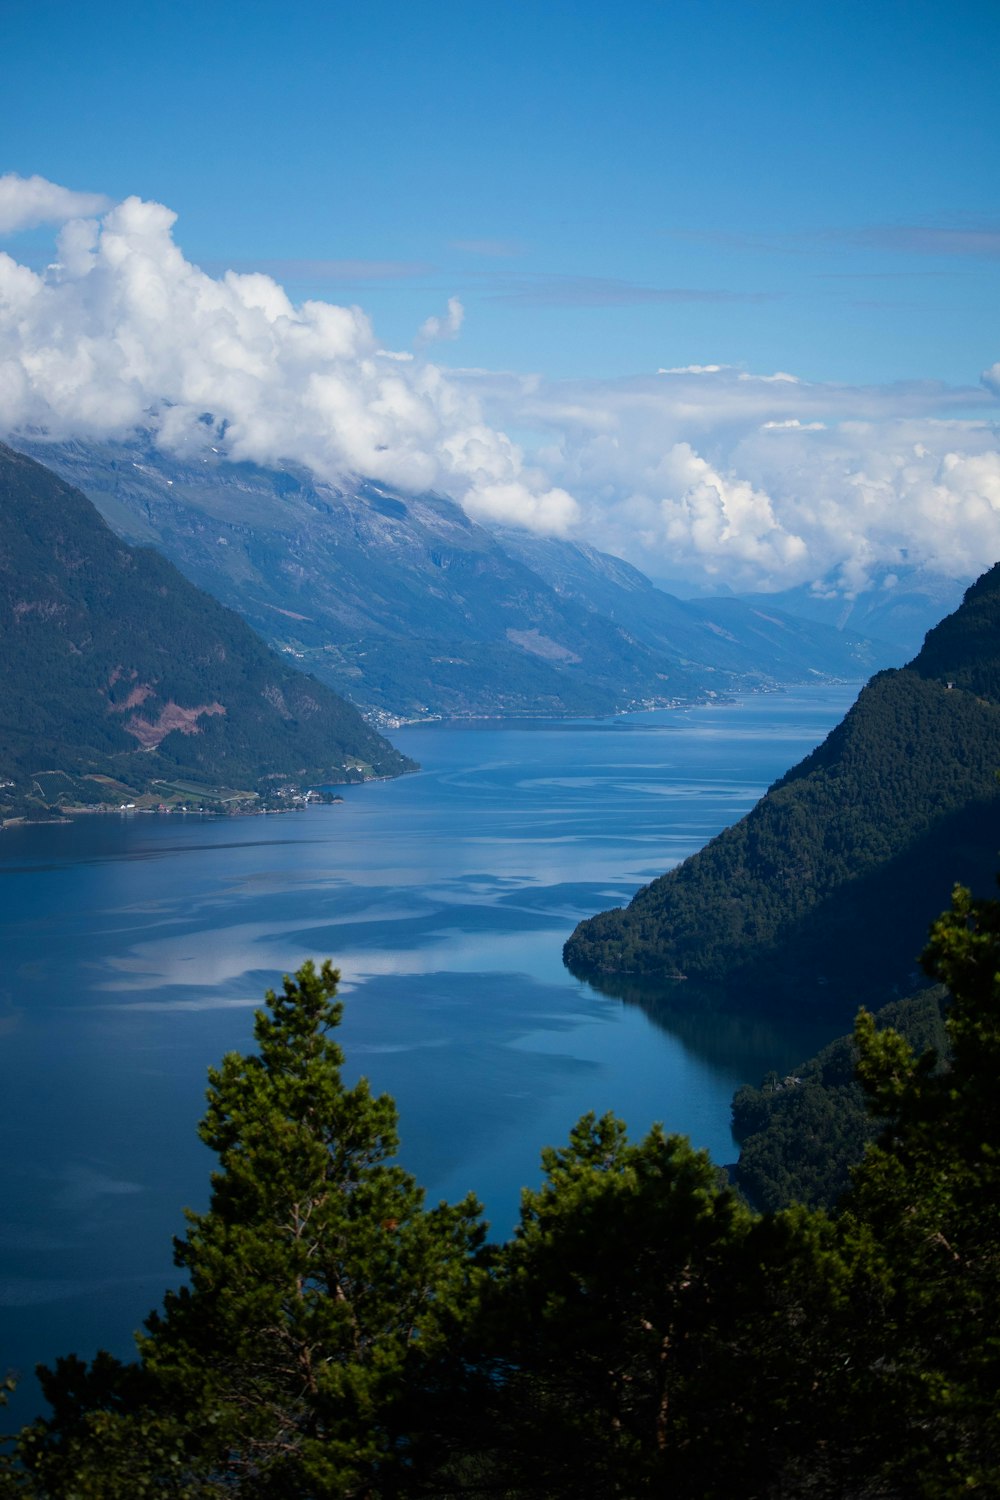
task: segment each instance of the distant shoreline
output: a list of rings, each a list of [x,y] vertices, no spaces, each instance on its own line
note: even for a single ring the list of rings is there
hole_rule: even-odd
[[[139,815],[226,818],[285,814],[302,810],[307,806],[337,805],[343,803],[343,797],[336,795],[331,797],[315,799],[290,806],[272,807],[245,806],[221,808],[187,807],[125,807],[108,805],[71,807],[64,810],[64,815],[41,818],[21,815],[0,820],[0,830],[14,827],[63,826],[73,823],[76,818],[92,816],[116,816],[124,818]],[[371,778],[375,780],[384,780],[389,778]]]

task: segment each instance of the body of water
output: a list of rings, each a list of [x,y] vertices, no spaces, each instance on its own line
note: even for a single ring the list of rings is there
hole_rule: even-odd
[[[522,1184],[538,1184],[540,1147],[563,1142],[581,1113],[613,1109],[640,1135],[656,1119],[730,1161],[729,1102],[735,1086],[806,1056],[821,1037],[805,1025],[797,1034],[750,1022],[675,1027],[573,979],[561,965],[561,946],[580,918],[619,903],[739,817],[843,716],[858,688],[823,686],[721,705],[600,721],[423,726],[392,736],[424,769],[400,780],[344,790],[344,803],[279,816],[221,820],[137,815],[83,818],[69,825],[9,829],[0,834],[0,1025],[3,1219],[0,1225],[0,1370],[106,1346],[127,1357],[131,1333],[176,1278],[170,1251],[185,1205],[204,1207],[212,1159],[194,1134],[203,1106],[206,1068],[228,1050],[250,1050],[253,1006],[304,959],[332,957],[343,972],[347,1074],[365,1073],[400,1105],[403,1162],[437,1199],[477,1191],[499,1236],[511,1232]]]

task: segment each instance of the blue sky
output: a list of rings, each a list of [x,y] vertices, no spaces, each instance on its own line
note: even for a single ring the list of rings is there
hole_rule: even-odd
[[[213,277],[261,270],[282,286],[295,306],[309,299],[364,308],[380,343],[458,370],[489,372],[475,388],[481,414],[513,438],[579,506],[570,527],[629,552],[628,477],[615,475],[616,512],[597,511],[554,410],[607,389],[611,411],[631,380],[655,380],[660,370],[729,366],[704,378],[727,388],[688,433],[667,423],[670,451],[683,441],[722,478],[774,499],[772,471],[746,454],[740,471],[729,391],[735,375],[792,374],[812,391],[807,408],[776,406],[770,424],[871,420],[874,389],[879,420],[995,421],[995,400],[979,378],[1000,359],[1000,133],[996,128],[1000,9],[995,3],[735,3],[478,3],[299,3],[131,4],[4,0],[4,86],[0,100],[1,171],[118,201],[132,195],[168,206],[178,217],[172,233],[186,260]],[[0,240],[12,259],[38,273],[53,259],[52,221]],[[501,371],[542,377],[547,408],[512,399]],[[793,558],[742,557],[766,587],[791,578]],[[674,462],[663,483],[691,481],[690,465]],[[992,451],[981,431],[962,459]],[[899,539],[881,549],[889,562],[902,553]],[[671,411],[691,405],[681,390]]]

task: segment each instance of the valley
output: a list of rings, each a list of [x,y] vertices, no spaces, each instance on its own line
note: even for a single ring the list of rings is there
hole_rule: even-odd
[[[126,443],[27,441],[27,450],[85,493],[126,542],[157,548],[193,582],[239,613],[275,649],[350,700],[382,727],[430,718],[589,715],[667,706],[805,681],[857,679],[903,659],[901,647],[782,611],[764,600],[682,600],[660,590],[631,565],[585,545],[475,523],[453,502],[433,494],[408,494],[362,479],[329,486],[294,464],[272,469],[226,459],[224,440],[208,424],[200,447],[170,454],[140,436]]]

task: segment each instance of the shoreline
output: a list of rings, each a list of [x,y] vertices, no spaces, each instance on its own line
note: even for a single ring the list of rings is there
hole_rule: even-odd
[[[401,720],[393,727],[407,730],[453,727],[457,729],[493,725],[529,726],[543,724],[561,725],[576,722],[609,722],[633,715],[733,706],[742,699],[792,692],[806,688],[863,686],[867,678],[844,678],[761,684],[741,692],[712,694],[698,699],[676,699],[669,702],[637,704],[606,715],[580,715],[545,712],[530,713],[441,715],[419,719]],[[14,827],[67,825],[84,816],[130,816],[135,814],[216,818],[262,816],[299,811],[311,805],[333,805],[344,800],[340,795],[315,795],[316,787],[312,787],[285,805],[273,806],[246,805],[257,801],[257,793],[237,793],[226,800],[227,806],[205,807],[156,805],[80,804],[63,808],[62,813],[48,817],[31,817],[24,813],[0,819],[0,832]],[[419,773],[419,767],[408,767],[400,772],[366,777],[360,780],[317,784],[325,790],[337,787],[359,786],[395,780]]]
[[[65,808],[63,816],[35,817],[21,815],[0,819],[0,830],[17,827],[64,826],[72,824],[77,818],[104,816],[132,817],[137,815],[226,818],[278,815],[301,811],[305,807],[342,804],[344,800],[340,795],[327,798],[304,799],[294,805],[271,807],[232,807],[222,808],[157,806],[153,807],[98,805],[81,805]],[[376,782],[391,778],[370,778]]]

